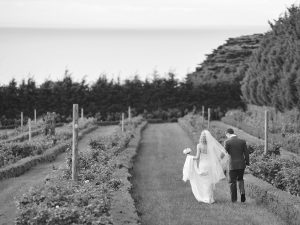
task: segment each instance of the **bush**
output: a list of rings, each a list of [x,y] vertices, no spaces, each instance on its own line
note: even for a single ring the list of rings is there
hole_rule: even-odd
[[[255,151],[250,155],[250,166],[249,168],[252,174],[257,177],[266,181],[275,186],[275,187],[288,192],[293,195],[300,196],[300,162],[296,160],[283,159],[278,157],[278,147],[274,146],[268,155],[264,155],[260,148],[254,147]]]
[[[0,167],[2,167],[8,165],[28,156],[38,155],[42,154],[45,150],[53,146],[53,141],[48,139],[44,140],[34,140],[31,142],[28,141],[20,143],[16,142],[9,143],[5,143],[0,145]]]
[[[18,208],[19,210],[16,221],[16,225],[35,224],[93,224],[112,224],[111,219],[107,216],[110,205],[109,204],[109,199],[107,193],[110,191],[105,187],[100,185],[96,188],[92,185],[88,183],[81,185],[77,185],[76,183],[64,180],[56,180],[35,188],[29,193],[24,195],[18,203]]]

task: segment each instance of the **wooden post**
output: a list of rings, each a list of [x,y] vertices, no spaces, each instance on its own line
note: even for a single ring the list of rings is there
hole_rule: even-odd
[[[267,154],[268,148],[268,112],[269,111],[265,110],[265,141],[264,150],[264,154]]]
[[[21,112],[21,131],[23,131],[23,118],[24,120],[23,116],[23,112]]]
[[[56,114],[54,111],[52,114],[52,118],[51,116],[52,120],[51,118],[53,124],[52,125],[52,135],[55,135],[56,123]]]
[[[124,132],[124,113],[122,113],[122,119],[121,124],[122,132]]]
[[[32,138],[32,133],[31,124],[31,120],[29,117],[28,121],[29,133],[29,142],[31,142]]]
[[[77,181],[78,177],[78,168],[77,164],[78,156],[78,104],[73,104],[73,131],[72,148],[72,180]]]
[[[82,107],[81,109],[81,119],[85,118],[84,117],[84,111]]]
[[[203,105],[202,108],[202,125],[204,125],[204,115],[205,117],[204,112],[205,109]]]
[[[34,109],[34,117],[35,125],[37,125],[37,118],[36,109]]]
[[[210,108],[208,108],[208,129],[210,129]]]
[[[129,105],[128,110],[128,117],[130,123],[131,120],[131,107]]]

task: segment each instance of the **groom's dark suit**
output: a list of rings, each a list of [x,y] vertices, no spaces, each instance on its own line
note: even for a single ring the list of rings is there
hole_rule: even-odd
[[[238,181],[240,192],[241,194],[245,194],[244,183],[243,176],[246,165],[249,165],[249,154],[245,140],[240,139],[236,136],[232,136],[232,137],[225,141],[225,148],[229,155],[230,155],[229,166],[229,179],[231,195],[231,199],[233,202],[237,201],[237,183]]]

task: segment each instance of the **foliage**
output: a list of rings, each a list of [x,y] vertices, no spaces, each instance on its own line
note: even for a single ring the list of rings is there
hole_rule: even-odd
[[[268,108],[259,107],[259,106],[248,105],[248,109],[244,112],[240,110],[234,110],[228,111],[222,119],[222,121],[226,123],[239,128],[250,134],[260,138],[264,138],[264,112],[266,108],[269,112],[269,140],[274,144],[281,145],[285,150],[300,154],[300,133],[299,125],[300,121],[299,119],[300,113],[294,110],[283,113],[277,112],[272,108],[268,107]]]
[[[251,146],[254,151],[250,156],[250,165],[249,169],[253,175],[270,183],[275,186],[275,187],[288,192],[294,195],[300,196],[300,161],[295,159],[293,160],[280,158],[278,152],[278,146],[274,146],[269,149],[269,153],[265,156],[262,151],[263,147]]]
[[[245,77],[242,83],[242,88],[243,98],[249,103],[259,105],[273,106],[280,111],[289,110],[293,108],[299,108],[300,79],[299,75],[300,71],[300,47],[299,43],[300,39],[300,7],[294,5],[287,9],[286,13],[277,20],[270,24],[271,28],[270,32],[266,33],[263,37],[259,47],[251,57],[248,62],[248,68],[245,73]]]
[[[54,143],[52,139],[46,139],[36,138],[38,139],[33,139],[33,141],[31,142],[27,141],[19,143],[20,142],[16,142],[6,143],[0,144],[0,167],[2,167],[15,162],[21,159],[29,156],[38,155],[42,154],[44,151],[54,145]]]
[[[100,76],[95,82],[90,85],[86,84],[85,79],[80,82],[75,82],[67,70],[62,80],[56,81],[47,80],[39,86],[36,86],[35,81],[31,78],[18,85],[14,79],[7,85],[0,86],[0,114],[3,121],[3,125],[20,124],[20,112],[23,111],[25,123],[28,117],[33,118],[33,110],[36,108],[39,117],[49,112],[54,112],[58,115],[57,122],[70,122],[72,117],[72,103],[78,103],[83,108],[86,117],[94,116],[100,121],[118,121],[121,117],[121,112],[127,112],[128,106],[131,106],[133,116],[146,113],[148,117],[173,119],[184,115],[186,111],[192,110],[195,105],[199,110],[202,105],[209,106],[218,111],[214,114],[218,117],[219,113],[223,113],[228,109],[244,106],[240,98],[241,94],[239,84],[226,82],[195,86],[190,82],[179,82],[173,73],[169,73],[164,77],[160,77],[155,71],[151,81],[147,79],[143,81],[137,76],[130,80],[126,80],[122,83],[113,80],[109,81],[104,75]]]
[[[208,121],[204,119],[198,114],[197,114],[190,113],[185,116],[182,119],[188,123],[192,129],[192,132],[198,136],[199,138],[201,133],[201,132],[207,128]],[[219,129],[215,126],[210,126],[210,128],[209,130],[214,137],[221,143],[226,139],[225,132]]]
[[[210,54],[208,54],[206,58],[195,71],[187,75],[188,80],[192,82],[197,85],[208,83],[221,83],[225,82],[234,83],[239,83],[243,77],[243,73],[247,68],[245,62],[253,53],[259,46],[259,44],[264,34],[255,34],[251,35],[246,35],[239,37],[233,38],[229,38],[225,43],[221,45]]]
[[[25,194],[18,203],[19,213],[16,220],[16,224],[20,225],[35,224],[80,224],[112,224],[108,215],[109,203],[108,195],[109,191],[104,185],[95,185],[88,183],[86,183],[79,185],[73,182],[61,179],[56,180],[51,180],[51,181],[32,189],[29,193]]]
[[[78,182],[71,181],[71,166],[72,162],[70,148],[67,154],[66,159],[67,168],[57,170],[55,176],[39,186],[34,188],[28,193],[23,196],[18,202],[18,213],[16,221],[17,225],[39,224],[113,224],[110,214],[110,205],[111,197],[114,191],[120,188],[122,184],[120,180],[112,176],[113,171],[116,169],[114,159],[127,145],[132,136],[135,127],[142,121],[142,117],[132,119],[131,123],[126,123],[126,132],[123,133],[119,130],[111,136],[94,139],[90,141],[91,150],[79,154],[79,173]]]

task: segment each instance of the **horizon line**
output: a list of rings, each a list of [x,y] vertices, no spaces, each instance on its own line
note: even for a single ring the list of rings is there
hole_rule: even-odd
[[[260,28],[269,28],[269,26],[267,25],[205,25],[201,26],[179,27],[93,27],[71,26],[65,26],[67,27],[59,26],[6,26],[0,25],[0,29],[18,29],[39,30],[203,30],[207,30],[212,29],[210,30],[221,29],[239,29]]]

